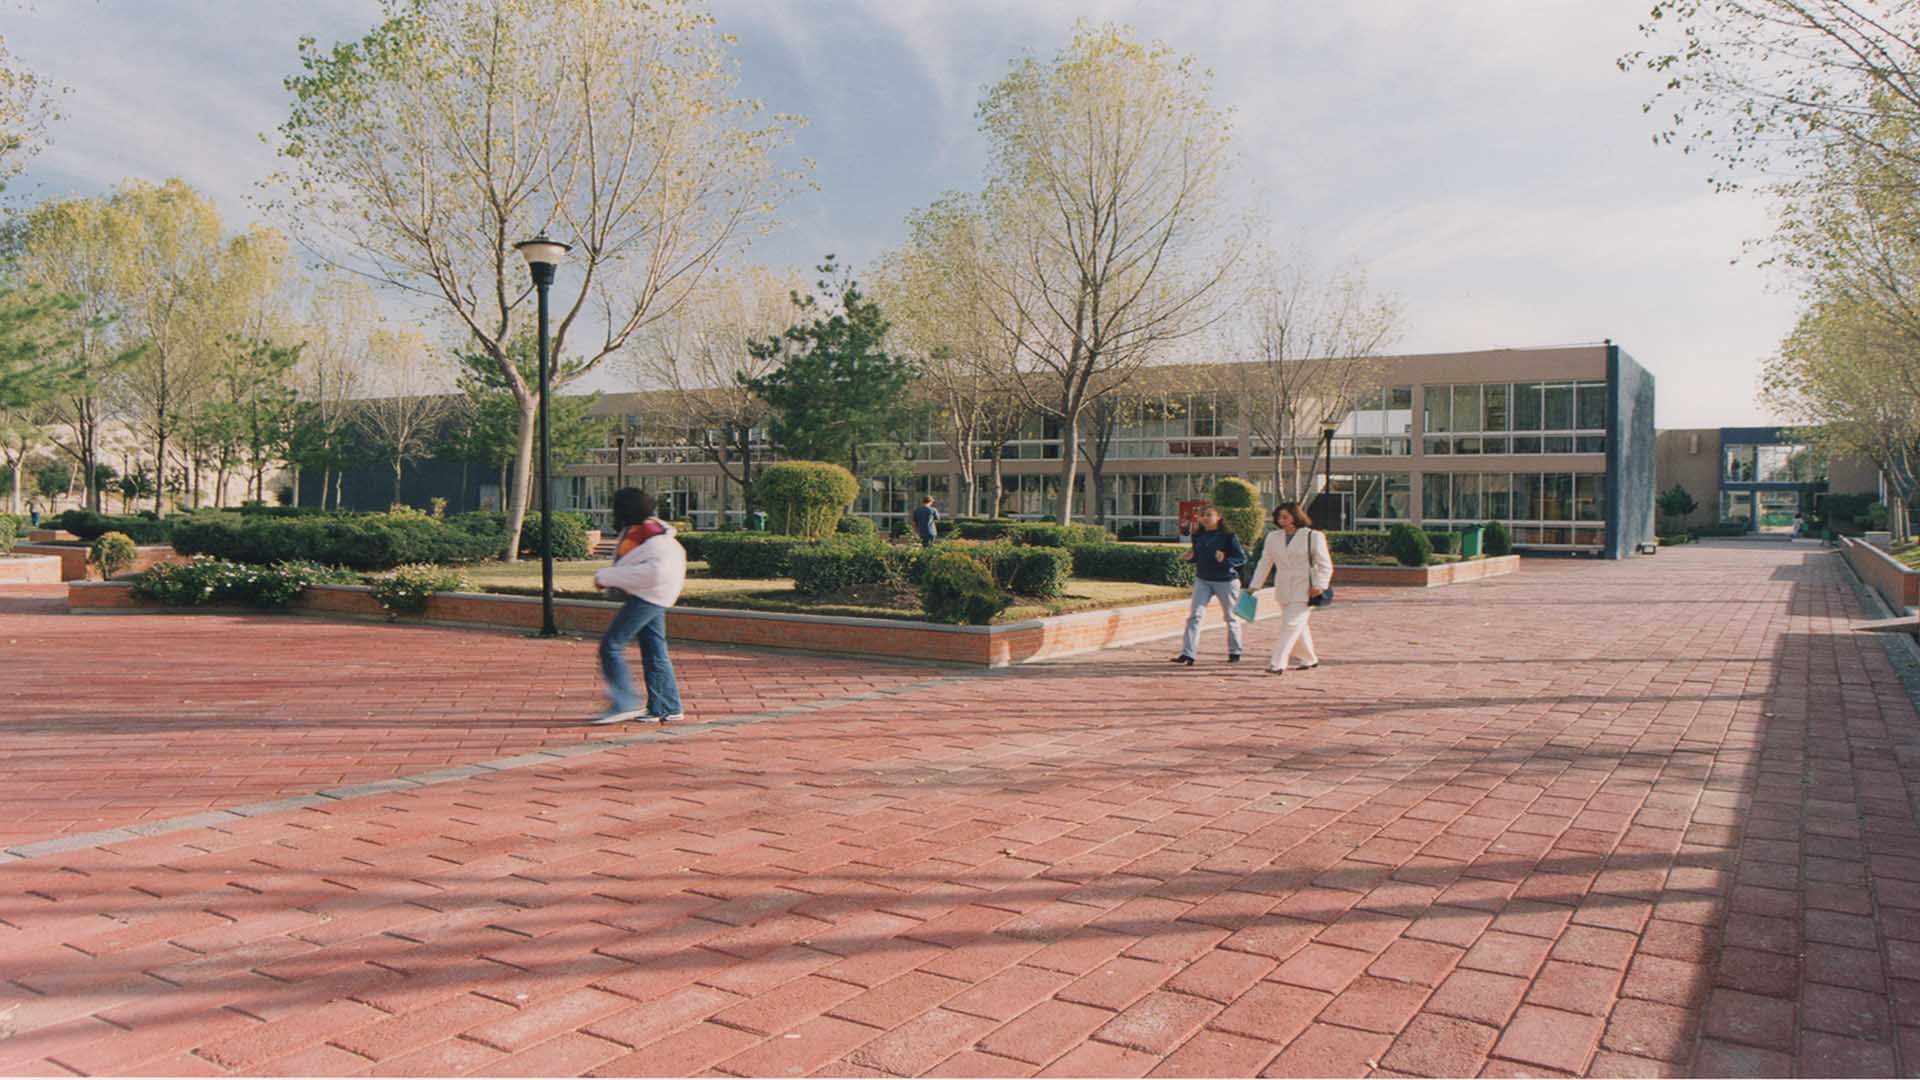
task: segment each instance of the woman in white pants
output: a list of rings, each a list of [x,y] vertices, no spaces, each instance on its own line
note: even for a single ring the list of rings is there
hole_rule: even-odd
[[[1282,608],[1281,631],[1268,666],[1269,674],[1284,675],[1289,659],[1298,651],[1302,670],[1318,667],[1319,659],[1313,645],[1309,625],[1310,601],[1330,586],[1333,568],[1325,535],[1312,528],[1311,519],[1297,503],[1286,502],[1276,508],[1273,515],[1274,530],[1268,534],[1248,588],[1253,591],[1261,588],[1270,572],[1274,575],[1274,602]]]

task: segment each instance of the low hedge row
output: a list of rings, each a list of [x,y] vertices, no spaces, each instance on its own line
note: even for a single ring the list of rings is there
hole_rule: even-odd
[[[457,564],[497,556],[500,538],[420,515],[364,515],[331,517],[205,516],[183,519],[172,525],[172,543],[177,552],[188,555],[205,555],[236,562],[265,565],[287,562],[308,562],[367,570],[383,570],[406,564]]]
[[[931,548],[887,544],[876,540],[844,539],[799,545],[788,552],[786,565],[798,592],[812,594],[828,593],[859,585],[892,583],[901,585],[920,584],[935,554],[944,551],[961,553],[986,567],[998,588],[1019,596],[1047,599],[1063,596],[1074,569],[1074,557],[1067,549],[1003,543],[951,542]]]
[[[137,544],[155,545],[168,543],[177,519],[159,519],[144,515],[114,516],[103,515],[84,509],[75,508],[65,511],[49,522],[83,540],[92,541],[109,532],[118,532],[127,536]]]
[[[586,537],[591,525],[585,514],[571,511],[558,511],[551,514],[554,536],[553,547],[555,559],[578,560],[589,558],[592,553]],[[487,538],[493,545],[493,554],[497,555],[505,542],[507,526],[504,512],[475,511],[448,516],[445,520],[447,525],[474,535]],[[522,556],[538,556],[541,551],[541,518],[537,511],[529,510],[526,515],[520,537],[519,551]]]
[[[1069,546],[1073,575],[1093,579],[1127,581],[1153,585],[1190,586],[1195,580],[1193,565],[1184,559],[1185,545],[1143,543],[1103,542]]]
[[[1029,546],[1066,547],[1073,545],[1110,542],[1113,535],[1101,526],[1088,524],[1066,525],[1038,522],[1026,522],[1002,519],[959,518],[953,523],[952,534],[961,539],[984,540],[1006,540]]]
[[[723,533],[715,532],[694,538],[680,537],[690,559],[705,560],[713,577],[758,579],[786,577],[791,573],[791,560],[794,550],[810,542],[798,537],[753,532]]]
[[[286,562],[263,566],[216,559],[196,559],[184,564],[160,564],[146,570],[133,585],[133,595],[172,607],[237,604],[267,609],[283,608],[291,604],[311,584],[357,584],[357,575],[333,568],[298,562]]]

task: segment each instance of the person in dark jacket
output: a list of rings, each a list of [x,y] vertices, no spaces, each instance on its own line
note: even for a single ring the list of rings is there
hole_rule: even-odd
[[[932,495],[922,497],[921,505],[912,511],[911,516],[912,526],[915,534],[923,546],[931,545],[937,541],[939,513],[934,505]]]
[[[1190,665],[1196,662],[1200,626],[1208,603],[1216,601],[1221,605],[1228,628],[1228,662],[1239,662],[1242,651],[1242,633],[1237,611],[1240,590],[1239,569],[1247,562],[1247,555],[1239,540],[1226,526],[1218,508],[1205,506],[1198,511],[1190,548],[1183,557],[1195,564],[1196,579],[1181,652],[1172,662]]]

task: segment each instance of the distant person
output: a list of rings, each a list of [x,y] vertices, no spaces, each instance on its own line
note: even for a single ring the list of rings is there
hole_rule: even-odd
[[[913,530],[923,546],[933,545],[938,540],[938,524],[940,517],[932,495],[922,497],[921,505],[914,509],[911,514]]]
[[[1295,502],[1285,502],[1273,512],[1274,531],[1267,534],[1263,552],[1247,587],[1258,591],[1270,573],[1274,576],[1274,602],[1282,609],[1281,634],[1273,650],[1268,669],[1269,674],[1283,675],[1294,652],[1299,650],[1303,662],[1298,667],[1303,670],[1319,666],[1308,623],[1311,607],[1320,605],[1331,584],[1333,568],[1325,535],[1313,528],[1309,515]]]
[[[1196,662],[1200,627],[1208,604],[1217,601],[1222,608],[1228,631],[1228,663],[1239,662],[1242,652],[1242,632],[1237,610],[1240,593],[1239,569],[1247,562],[1247,555],[1237,536],[1226,527],[1220,511],[1212,506],[1203,506],[1198,512],[1193,525],[1190,548],[1182,554],[1183,559],[1194,563],[1196,577],[1181,653],[1170,661],[1190,666]]]
[[[666,610],[676,602],[686,579],[686,557],[672,526],[656,518],[654,497],[636,488],[622,488],[613,495],[612,517],[620,536],[614,564],[595,573],[596,585],[622,594],[626,600],[609,625],[600,643],[599,656],[611,706],[588,722],[597,726],[628,721],[667,723],[685,719],[665,635]],[[637,635],[642,659],[646,700],[643,706],[635,690],[623,650]]]

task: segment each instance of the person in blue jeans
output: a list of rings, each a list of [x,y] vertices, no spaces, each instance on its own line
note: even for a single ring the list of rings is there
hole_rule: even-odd
[[[1228,629],[1228,662],[1239,662],[1242,652],[1242,633],[1237,611],[1240,587],[1238,570],[1247,562],[1247,555],[1239,540],[1226,526],[1219,510],[1211,505],[1198,510],[1190,548],[1182,557],[1194,563],[1196,579],[1181,651],[1171,662],[1192,666],[1197,660],[1200,627],[1208,604],[1216,601],[1221,605]]]
[[[667,646],[666,612],[677,600],[685,581],[685,553],[669,525],[654,517],[654,499],[638,489],[626,488],[614,493],[613,520],[621,535],[614,564],[596,573],[596,584],[626,598],[622,608],[615,614],[600,642],[599,655],[610,707],[590,720],[589,724],[602,725],[631,721],[663,723],[685,719]],[[647,701],[640,702],[624,655],[626,644],[638,637]]]

